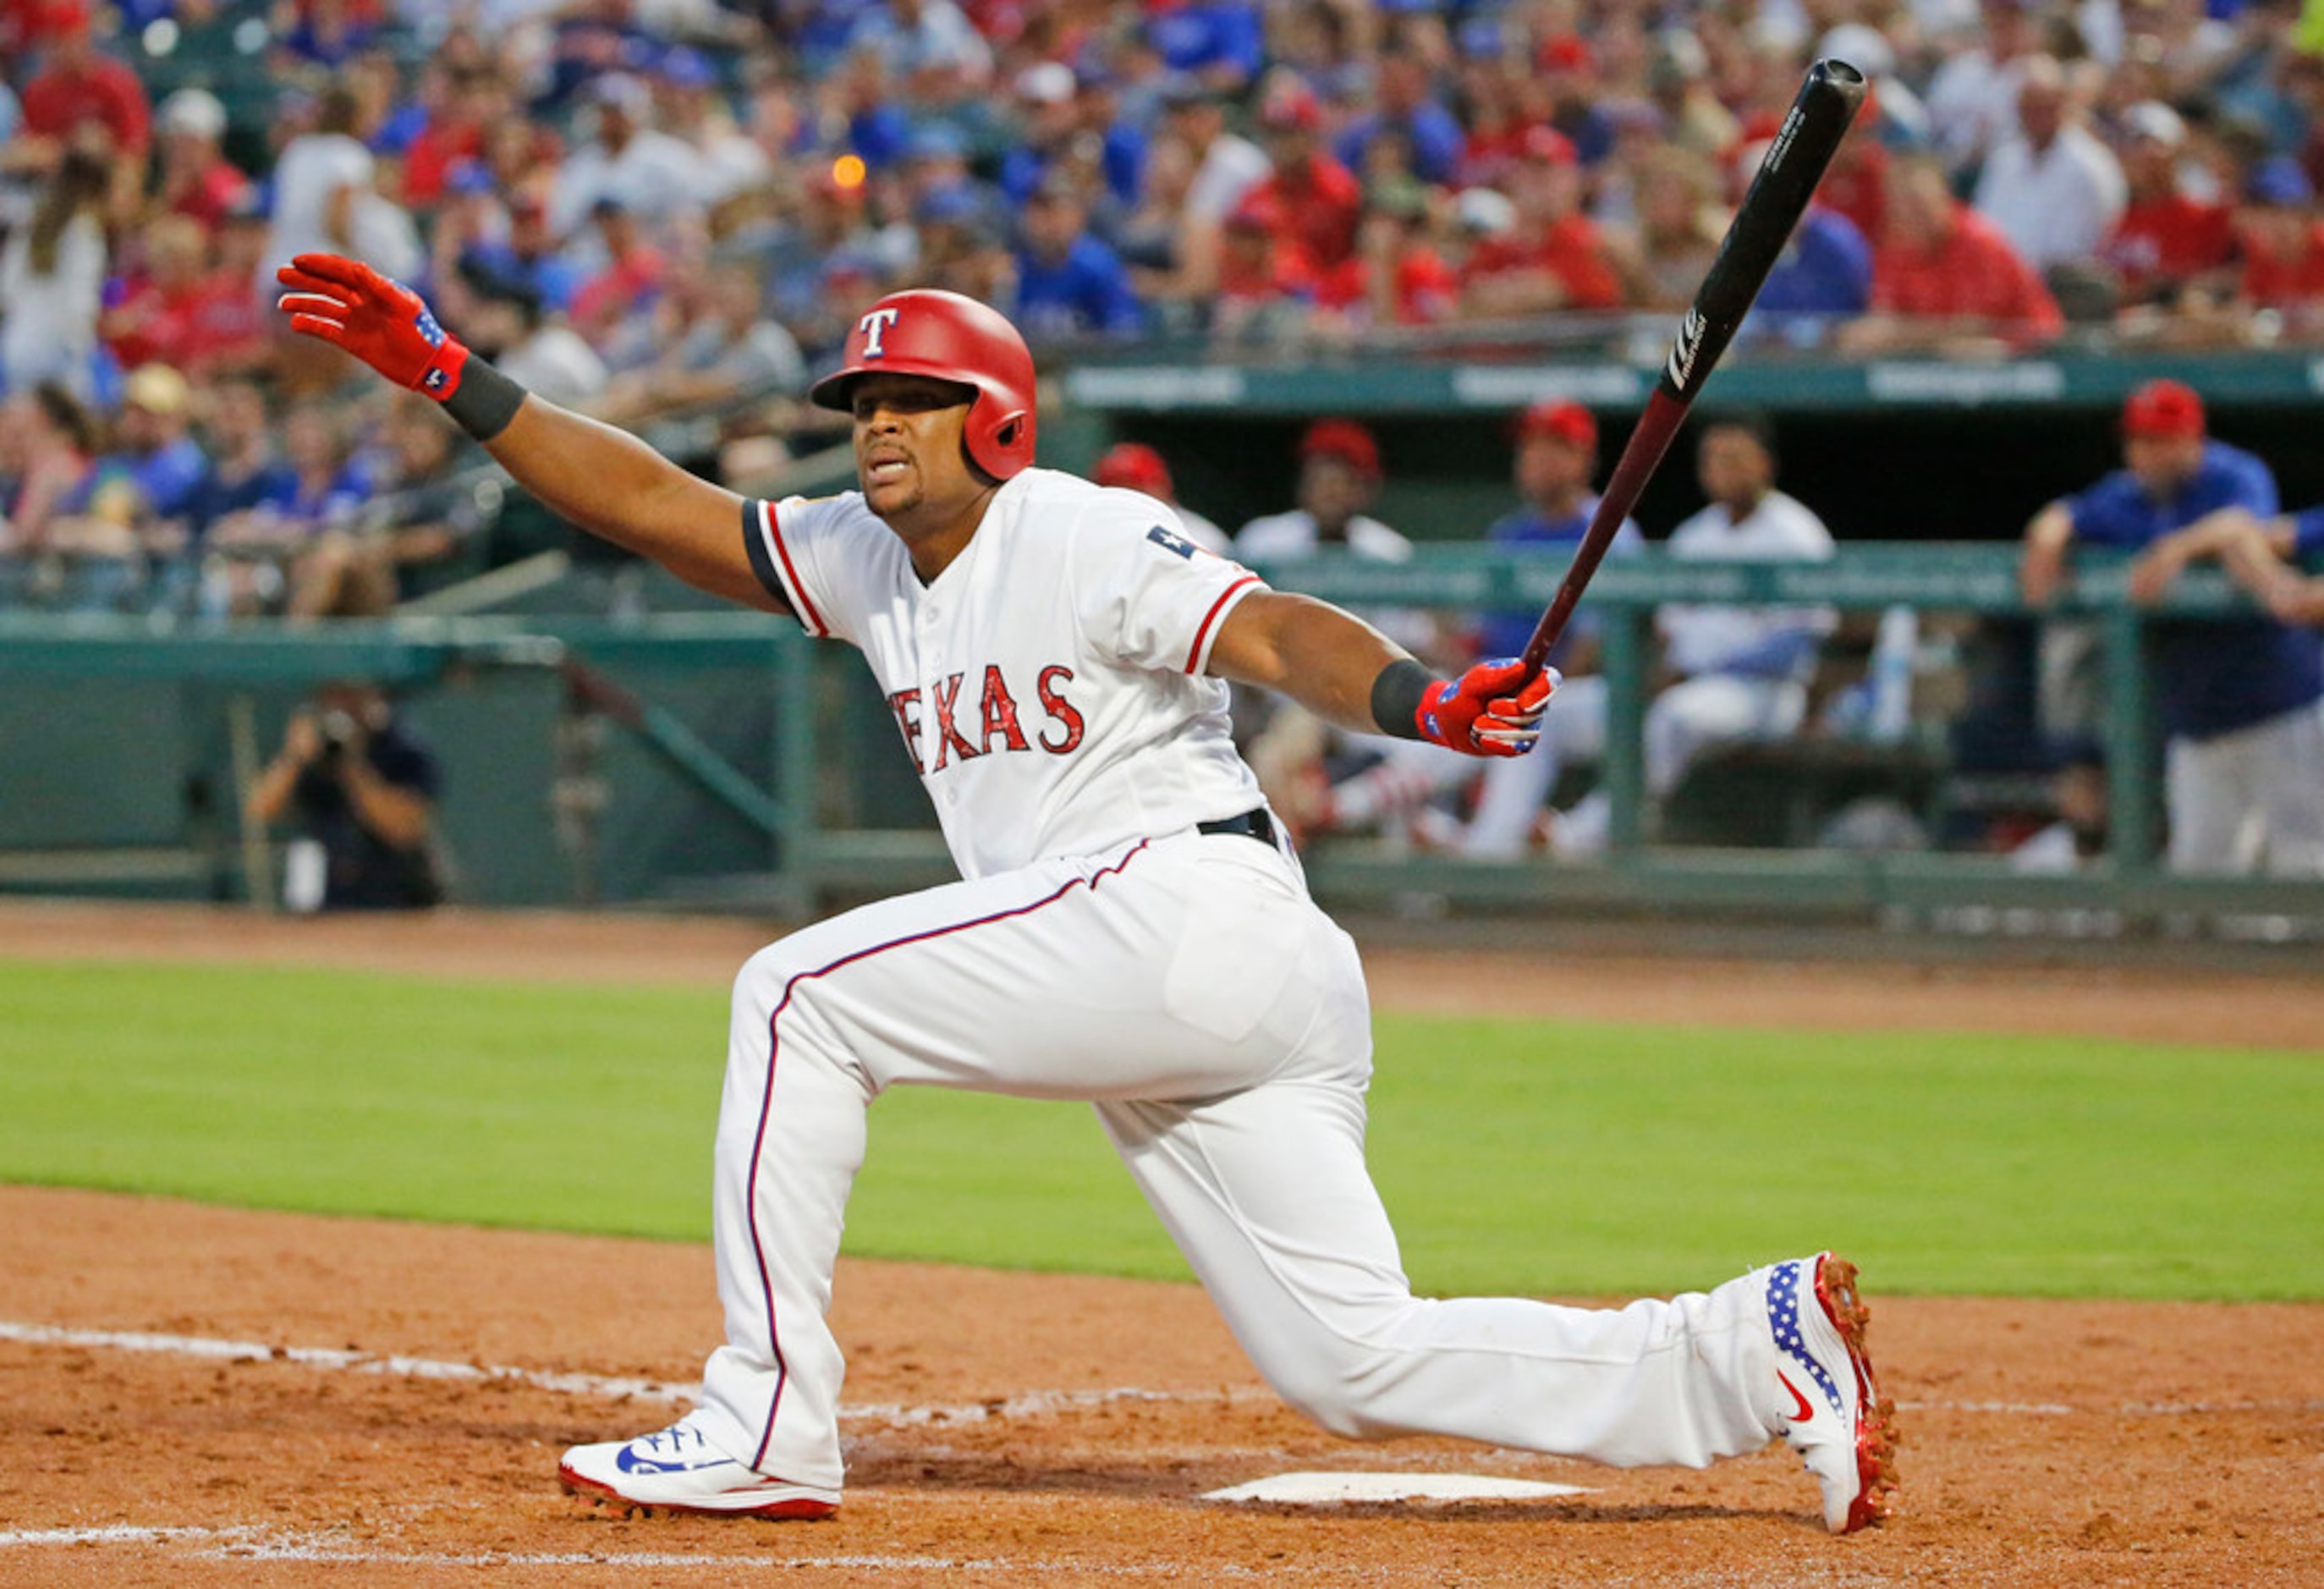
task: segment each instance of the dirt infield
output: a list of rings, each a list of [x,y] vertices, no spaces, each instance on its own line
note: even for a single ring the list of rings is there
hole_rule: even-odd
[[[1319,1433],[1271,1400],[1192,1287],[847,1261],[834,1319],[848,1352],[849,1502],[835,1521],[802,1526],[608,1519],[557,1492],[557,1449],[663,1423],[719,1328],[706,1247],[244,1213],[90,1193],[0,1187],[0,1584],[213,1585],[364,1583],[1008,1584],[1138,1582],[1334,1584],[2286,1584],[2319,1582],[2324,1539],[2324,1307],[2125,1305],[1882,1298],[1872,1271],[1875,1350],[1905,1425],[1904,1513],[1872,1535],[1831,1541],[1813,1522],[1813,1488],[1782,1449],[1709,1471],[1611,1470],[1438,1440],[1356,1446]],[[1602,957],[1563,964],[1376,953],[1368,957],[1381,1005],[1519,1011],[1655,1021],[2071,1030],[2316,1049],[2324,1039],[2324,988],[2307,979],[1884,965],[1784,965]],[[294,959],[461,974],[724,980],[764,934],[746,923],[447,916],[396,923],[263,922],[227,913],[39,905],[0,906],[0,956]],[[1586,1486],[1563,1500],[1302,1510],[1205,1502],[1204,1492],[1286,1471],[1315,1468],[1471,1473]]]

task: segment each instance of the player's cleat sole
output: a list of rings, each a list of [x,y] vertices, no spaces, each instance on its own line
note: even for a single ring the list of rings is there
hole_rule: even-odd
[[[691,1500],[641,1500],[622,1493],[609,1484],[584,1477],[561,1465],[558,1477],[564,1492],[621,1514],[650,1518],[658,1514],[750,1517],[773,1520],[819,1520],[836,1515],[838,1504],[816,1492],[788,1486],[766,1492]]]
[[[1826,1525],[1835,1534],[1853,1533],[1889,1516],[1898,1482],[1895,1456],[1899,1437],[1893,1403],[1880,1394],[1865,1344],[1870,1315],[1857,1289],[1857,1266],[1829,1252],[1777,1265],[1768,1271],[1767,1299],[1784,1396],[1784,1434],[1820,1482]]]
[[[578,1446],[567,1450],[558,1467],[559,1483],[567,1492],[625,1512],[650,1516],[659,1512],[798,1520],[829,1518],[838,1510],[837,1492],[793,1483],[759,1472],[716,1449],[696,1424],[684,1418],[668,1428],[626,1441]]]

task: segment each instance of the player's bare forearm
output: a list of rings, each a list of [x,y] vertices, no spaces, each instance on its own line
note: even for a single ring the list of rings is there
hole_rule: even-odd
[[[1279,692],[1333,725],[1360,733],[1379,733],[1371,710],[1371,688],[1384,669],[1409,654],[1358,618],[1315,597],[1264,590],[1243,599],[1231,612],[1213,645],[1208,670],[1214,675]]]
[[[527,396],[507,426],[486,445],[492,456],[547,507],[589,532],[659,564],[682,580],[719,596],[766,610],[780,610],[752,570],[740,531],[742,497],[691,474],[627,432],[547,402],[536,394]]]

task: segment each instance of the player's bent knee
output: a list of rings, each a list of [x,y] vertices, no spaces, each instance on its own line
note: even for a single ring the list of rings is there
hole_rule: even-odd
[[[1372,1389],[1384,1364],[1377,1353],[1348,1342],[1333,1342],[1319,1348],[1309,1341],[1296,1350],[1271,1353],[1258,1363],[1272,1389],[1289,1406],[1332,1434],[1350,1439],[1384,1439],[1404,1432],[1403,1427],[1378,1417]]]

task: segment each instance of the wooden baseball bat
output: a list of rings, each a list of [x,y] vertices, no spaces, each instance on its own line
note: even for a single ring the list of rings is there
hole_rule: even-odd
[[[1856,68],[1837,60],[1823,60],[1812,66],[1677,333],[1660,377],[1621,454],[1559,589],[1521,654],[1529,672],[1539,671],[1619,528],[1658,466],[1691,406],[1746,315],[1845,135],[1867,92],[1866,79]]]

